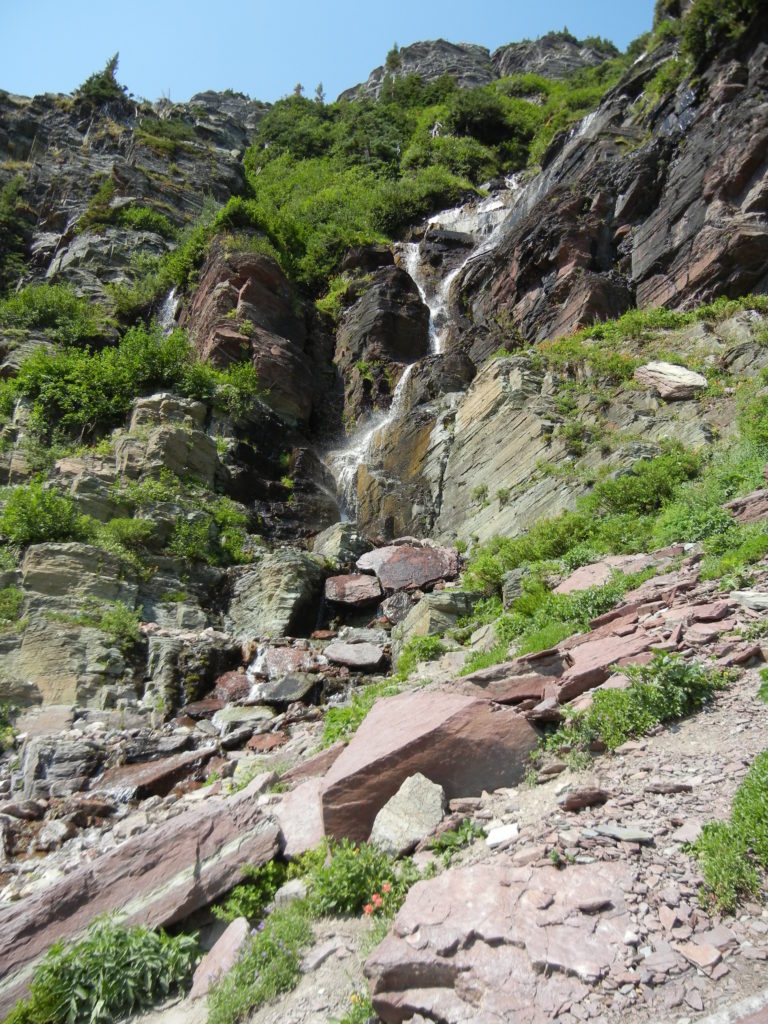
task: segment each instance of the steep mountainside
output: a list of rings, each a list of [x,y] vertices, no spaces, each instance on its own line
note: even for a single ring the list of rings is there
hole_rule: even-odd
[[[117,57],[70,96],[0,97],[0,1009],[9,1009],[54,941],[80,936],[98,914],[121,909],[129,923],[179,925],[198,911],[207,947],[218,937],[208,910],[252,864],[254,886],[232,903],[255,924],[284,881],[289,893],[258,934],[242,919],[195,984],[203,995],[219,967],[234,974],[210,999],[212,1024],[232,1024],[327,963],[328,984],[253,1019],[313,1023],[343,1010],[348,982],[336,977],[362,932],[332,933],[299,964],[310,926],[290,914],[400,916],[365,968],[373,1004],[362,994],[345,1022],[361,1024],[374,1009],[383,1020],[600,1020],[651,1023],[684,1003],[692,1013],[759,988],[768,932],[751,903],[740,920],[721,917],[763,892],[768,853],[751,822],[739,839],[740,884],[693,865],[681,844],[698,836],[711,794],[722,817],[738,785],[760,789],[765,714],[755,694],[768,624],[768,22],[759,0],[658,0],[654,28],[622,53],[601,38],[577,40],[565,31],[488,50],[439,40],[391,50],[382,66],[334,103],[297,94],[268,105],[238,94],[201,92],[184,104],[136,101],[116,79]],[[742,731],[743,751],[717,751],[708,783],[677,779],[676,763]],[[295,859],[323,840],[364,842],[371,834],[386,852],[365,875],[372,847],[332,846],[330,859]],[[694,723],[652,745],[662,727],[709,704],[706,742]],[[393,861],[418,847],[429,872],[405,899],[416,869]],[[264,960],[284,964],[286,972],[258,989]],[[332,891],[350,873],[363,887],[354,899]],[[464,847],[469,861],[460,872],[439,872]],[[10,1021],[43,1024],[36,1005]],[[201,1002],[179,1009],[198,1020]],[[362,955],[351,973],[363,985]]]

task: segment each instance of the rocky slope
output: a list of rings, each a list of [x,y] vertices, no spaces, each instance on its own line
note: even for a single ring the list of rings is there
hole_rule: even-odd
[[[253,1019],[312,1022],[345,1012],[348,990],[368,984],[381,1020],[654,1020],[697,1014],[760,988],[768,927],[759,906],[722,920],[697,900],[698,870],[681,847],[708,816],[725,816],[736,785],[764,744],[765,710],[755,697],[766,629],[765,489],[754,489],[763,466],[768,273],[768,38],[763,17],[695,69],[677,59],[679,24],[638,57],[590,114],[555,137],[538,166],[493,181],[396,235],[343,253],[323,300],[254,222],[249,143],[269,108],[239,95],[200,93],[187,104],[139,103],[121,92],[96,105],[84,96],[0,97],[0,181],[25,241],[21,282],[71,304],[81,336],[63,336],[62,318],[5,319],[0,329],[1,411],[0,706],[14,704],[16,736],[0,763],[0,1008],[10,1007],[46,949],[108,909],[149,925],[186,923],[234,886],[242,864],[296,856],[328,837],[390,841],[395,855],[419,845],[423,867],[429,839],[468,818],[491,833],[463,854],[462,866],[418,883],[362,974],[362,925],[321,923],[297,993]],[[729,669],[739,678],[702,714],[592,760],[586,776],[548,755],[532,780],[529,757],[563,714],[590,706],[593,691],[628,686],[622,667],[649,662],[653,649]],[[451,74],[465,91],[524,72],[559,81],[603,62],[606,45],[554,34],[496,50],[440,41],[404,47],[346,97],[378,98],[387,74],[436,82]],[[673,489],[640,496],[606,536],[520,560],[489,588],[472,568],[488,540],[605,516],[589,495],[619,493],[659,460],[678,458]],[[149,333],[171,385],[124,391],[117,415],[77,420],[102,378],[84,382],[72,369]],[[503,631],[538,585],[550,597],[608,601],[528,655]],[[414,638],[441,639],[448,649],[375,704],[353,738],[331,739],[323,726],[370,682],[385,684]],[[693,524],[660,542],[631,531],[689,494]],[[52,360],[66,364],[74,414],[55,388],[32,393],[30,379]],[[389,834],[414,803],[432,810],[406,839]],[[465,661],[492,651],[499,664],[462,675]],[[45,428],[46,407],[76,418]],[[646,575],[623,593],[615,573]],[[749,442],[749,467],[727,458]],[[258,394],[242,385],[247,368],[256,369]],[[79,296],[100,318],[89,328]],[[221,220],[212,207],[238,197]],[[29,503],[21,533],[17,498]],[[200,1017],[200,1001],[176,1011]],[[700,491],[679,488],[698,473]]]

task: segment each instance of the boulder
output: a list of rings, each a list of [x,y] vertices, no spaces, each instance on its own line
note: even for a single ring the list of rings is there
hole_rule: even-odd
[[[252,699],[259,700],[269,704],[285,704],[305,700],[323,681],[323,676],[316,673],[304,672],[290,672],[277,679],[255,684]]]
[[[251,926],[246,918],[240,917],[230,923],[211,949],[203,958],[194,973],[192,987],[187,998],[195,1000],[207,995],[212,985],[231,970],[250,934]]]
[[[244,641],[262,637],[275,637],[308,633],[314,626],[325,573],[319,561],[303,552],[285,547],[266,555],[254,566],[240,571],[233,583],[229,614],[232,630],[238,640]]]
[[[364,971],[370,981],[374,1010],[386,1024],[398,1024],[412,1016],[455,1023],[466,1021],[524,1021],[528,1024],[545,1024],[558,1016],[564,1004],[577,1005],[603,978],[615,981],[626,969],[625,937],[633,922],[624,895],[631,885],[631,868],[625,863],[575,864],[563,872],[551,866],[514,866],[501,859],[447,871],[430,880],[418,882],[410,891],[389,935],[367,960]]]
[[[768,489],[759,489],[746,495],[727,502],[724,506],[738,522],[745,524],[759,521],[768,518]]]
[[[413,606],[404,620],[393,631],[393,641],[398,650],[414,637],[433,635],[443,635],[456,624],[459,618],[470,615],[480,595],[454,590],[442,590],[426,595]]]
[[[694,398],[708,387],[707,379],[701,374],[678,365],[661,361],[654,361],[637,368],[634,374],[635,380],[659,394],[661,398],[670,401]]]
[[[442,786],[433,783],[422,774],[416,773],[405,780],[398,791],[381,809],[375,818],[370,837],[370,841],[394,858],[414,850],[419,842],[428,836],[441,824],[446,808],[446,797]]]
[[[347,522],[334,524],[315,537],[312,546],[312,551],[316,556],[325,560],[338,568],[348,568],[353,566],[357,558],[371,547],[359,533],[355,524]]]
[[[107,793],[122,802],[145,799],[152,796],[166,796],[177,783],[199,772],[202,767],[216,752],[217,748],[213,746],[202,749],[184,752],[171,757],[140,763],[124,765],[106,770],[91,786],[96,791]]]
[[[350,643],[335,641],[326,647],[324,652],[325,656],[330,662],[346,666],[354,670],[367,671],[374,671],[382,665],[385,657],[385,652],[383,648],[375,644],[367,643]]]
[[[459,555],[456,549],[425,545],[418,547],[407,544],[378,548],[362,556],[356,563],[358,569],[362,572],[373,572],[378,578],[383,588],[388,591],[409,590],[430,586],[442,580],[455,579],[459,571]]]
[[[43,797],[68,795],[86,788],[89,780],[100,768],[106,757],[106,752],[101,744],[91,739],[74,739],[64,735],[59,737],[51,736],[34,737],[24,746],[21,769],[23,799],[37,799]]]
[[[323,814],[326,833],[337,837],[346,836],[360,841],[368,838],[377,812],[395,794],[407,777],[418,772],[444,788],[447,798],[480,795],[483,791],[516,784],[524,777],[528,755],[537,745],[538,735],[531,725],[512,711],[469,696],[443,692],[415,692],[378,700],[349,744],[326,774],[323,786]]]
[[[285,857],[294,858],[309,850],[316,848],[325,836],[321,796],[322,790],[322,781],[318,778],[310,778],[303,782],[290,792],[283,795],[273,809],[281,830],[281,849]]]
[[[118,472],[133,478],[167,470],[178,476],[192,474],[208,487],[212,488],[218,465],[218,454],[215,440],[201,430],[170,425],[153,429],[145,436],[144,431],[117,436],[115,443],[115,456]]]
[[[382,589],[378,579],[369,575],[359,574],[351,574],[342,576],[330,577],[325,584],[325,599],[329,602],[352,607],[361,607],[378,603],[382,595]]]
[[[225,800],[213,798],[148,829],[111,850],[94,857],[46,887],[0,911],[0,1015],[23,993],[24,986],[37,962],[53,944],[61,939],[76,941],[95,917],[108,912],[122,912],[126,924],[143,924],[149,927],[167,926],[186,918],[195,910],[208,905],[240,881],[242,864],[263,865],[277,853],[279,832],[275,824],[262,813],[255,800],[240,794]]]
[[[272,643],[259,646],[255,656],[249,668],[249,673],[257,677],[265,677],[271,680],[279,679],[288,673],[297,672],[311,672],[318,671],[324,664],[315,650],[304,641],[299,641],[291,645]]]
[[[212,719],[212,723],[220,732],[223,737],[242,726],[247,725],[254,728],[263,727],[275,717],[275,713],[272,709],[259,705],[254,706],[228,706],[215,713]]]
[[[523,591],[522,581],[528,574],[528,570],[524,568],[516,568],[504,573],[501,580],[502,586],[502,598],[503,606],[506,610],[511,606],[514,601],[522,595]]]

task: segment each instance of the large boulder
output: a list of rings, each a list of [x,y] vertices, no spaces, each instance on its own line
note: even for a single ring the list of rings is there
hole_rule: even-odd
[[[250,797],[240,794],[226,800],[211,798],[207,802],[159,824],[92,860],[32,895],[0,912],[0,1015],[20,996],[34,967],[51,945],[61,939],[76,940],[95,917],[108,912],[123,912],[125,924],[170,925],[187,917],[196,909],[206,906],[241,880],[241,866],[246,863],[260,866],[272,858],[278,850],[279,830]]]
[[[370,546],[360,534],[355,524],[350,522],[343,523],[339,522],[332,525],[315,537],[312,546],[313,553],[318,557],[324,559],[338,569],[344,569],[351,568],[355,562]]]
[[[441,873],[434,879],[417,883],[410,891],[389,935],[368,959],[364,970],[371,982],[374,1010],[386,1024],[397,1024],[414,1016],[456,1024],[466,1021],[523,1021],[527,1024],[544,1024],[557,1017],[563,1005],[580,1003],[603,979],[611,979],[612,989],[620,985],[627,955],[626,937],[633,925],[625,894],[632,888],[631,867],[625,862],[570,866],[564,873],[553,867],[516,867],[501,859]]]
[[[234,581],[229,609],[229,617],[233,633],[239,640],[246,641],[261,637],[276,637],[308,633],[314,628],[325,572],[319,560],[299,550],[285,548],[266,555],[254,566],[241,571]]]
[[[635,380],[659,394],[660,397],[668,401],[690,399],[705,391],[708,385],[707,379],[701,374],[678,365],[662,361],[653,361],[637,368],[634,373]]]
[[[346,836],[358,840],[367,840],[378,810],[395,794],[407,777],[419,772],[444,788],[447,798],[480,795],[482,791],[516,784],[523,778],[529,753],[538,744],[538,733],[514,712],[468,696],[441,692],[403,693],[377,702],[347,747],[328,771],[323,783],[323,814],[326,833],[337,837]]]
[[[369,840],[390,855],[396,857],[411,851],[418,843],[432,833],[442,821],[446,808],[445,794],[442,787],[432,782],[422,774],[417,773],[405,780],[397,793],[377,813]]]
[[[409,590],[430,586],[442,580],[454,579],[459,573],[459,555],[456,549],[428,545],[416,546],[409,544],[400,544],[379,548],[365,554],[357,560],[357,568],[362,572],[373,572],[378,578],[383,588],[388,591]]]
[[[393,631],[393,649],[400,650],[411,638],[432,635],[443,635],[451,628],[455,626],[459,618],[470,615],[478,599],[477,594],[454,590],[440,590],[426,595],[413,606],[405,618]]]
[[[349,574],[329,578],[325,585],[325,598],[328,602],[351,607],[362,607],[379,602],[382,596],[382,588],[377,578],[362,574]]]

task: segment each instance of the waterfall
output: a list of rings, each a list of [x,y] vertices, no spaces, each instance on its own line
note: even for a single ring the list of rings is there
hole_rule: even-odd
[[[421,243],[412,242],[397,243],[394,247],[396,258],[415,283],[421,298],[429,310],[429,337],[431,354],[440,356],[444,351],[451,319],[450,294],[453,283],[469,263],[494,248],[523,191],[520,174],[514,174],[507,178],[502,189],[486,197],[468,202],[432,216],[427,223],[427,229],[439,229],[465,234],[471,242],[471,249],[462,262],[436,281],[428,263],[422,259]],[[395,390],[389,412],[374,415],[352,434],[344,448],[329,452],[326,461],[337,482],[341,521],[354,520],[357,504],[357,478],[359,466],[370,462],[376,436],[401,416],[405,387],[415,365],[410,363],[406,368]]]
[[[173,331],[176,326],[175,317],[177,304],[176,289],[174,286],[169,292],[163,301],[156,319],[163,336],[167,336]]]
[[[357,474],[359,466],[368,461],[373,441],[377,433],[400,417],[405,386],[416,364],[412,363],[406,367],[395,389],[390,407],[387,413],[378,413],[354,432],[344,448],[329,452],[326,461],[337,482],[340,514],[342,523],[354,519],[357,502]]]

